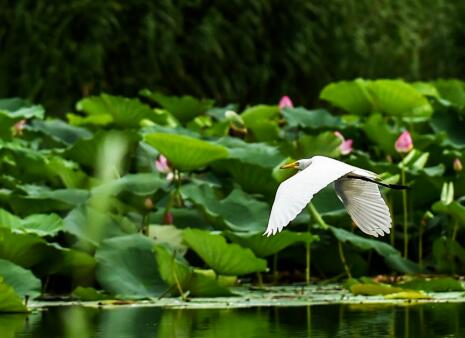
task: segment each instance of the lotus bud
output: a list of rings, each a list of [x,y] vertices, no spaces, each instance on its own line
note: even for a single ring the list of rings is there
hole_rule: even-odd
[[[162,173],[169,173],[171,170],[169,166],[167,158],[163,155],[160,155],[158,159],[155,161],[155,165],[157,170]]]
[[[340,145],[339,149],[342,155],[347,155],[351,153],[353,149],[353,147],[352,149],[353,141],[352,139],[348,139],[346,140],[342,134],[338,131],[335,131],[334,133],[336,137],[338,137],[342,142]]]
[[[163,220],[164,224],[173,224],[173,216],[171,212],[169,211],[164,214],[164,218]]]
[[[410,134],[407,130],[401,133],[401,134],[398,138],[395,143],[395,148],[398,153],[407,153],[413,149],[413,142]]]
[[[463,166],[462,163],[459,158],[456,158],[453,162],[453,168],[456,173],[458,173],[462,171],[463,170]]]
[[[289,108],[294,108],[292,100],[287,96],[284,96],[280,99],[279,103],[279,107],[280,109]]]
[[[152,199],[148,197],[144,200],[144,204],[145,208],[149,210],[153,209],[154,204],[153,203]]]

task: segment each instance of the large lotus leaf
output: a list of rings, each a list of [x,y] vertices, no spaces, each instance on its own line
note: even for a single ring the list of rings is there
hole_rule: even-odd
[[[317,238],[309,233],[300,233],[284,230],[278,234],[268,237],[263,236],[263,232],[255,233],[242,233],[226,232],[226,236],[235,243],[237,243],[246,248],[250,248],[257,257],[267,257],[281,251],[289,246],[299,243],[310,243]]]
[[[111,115],[110,114],[106,114],[83,116],[71,113],[67,113],[66,116],[68,120],[68,123],[73,126],[83,126],[88,125],[99,126],[103,127],[108,125],[112,123],[113,119]]]
[[[23,267],[28,268],[33,266],[48,258],[55,253],[55,250],[50,246],[44,240],[38,236],[33,234],[24,234],[12,233],[11,230],[4,228],[0,228],[0,258],[11,261]]]
[[[454,79],[449,80],[439,80],[432,82],[439,92],[440,97],[459,107],[465,107],[465,85],[463,81]]]
[[[187,136],[182,135],[158,133],[145,135],[145,141],[156,149],[165,156],[175,168],[184,171],[189,171],[201,168],[216,160],[228,157],[228,152],[226,148],[222,146]]]
[[[341,118],[334,116],[326,110],[322,109],[308,110],[302,107],[297,108],[286,108],[282,110],[282,113],[287,122],[288,126],[293,127],[300,127],[312,129],[327,128],[338,128],[342,125]]]
[[[31,298],[35,298],[40,295],[41,291],[41,281],[29,270],[23,268],[9,261],[0,258],[0,278],[3,278],[4,282],[13,288],[18,295],[22,297],[28,296]]]
[[[435,212],[444,213],[449,215],[453,217],[459,222],[462,224],[465,224],[465,207],[458,202],[456,201],[452,201],[451,203],[447,204],[441,201],[438,201],[433,205],[432,210]]]
[[[154,242],[145,236],[138,234],[117,237],[105,240],[97,250],[95,255],[97,262],[96,276],[98,281],[103,288],[111,293],[122,297],[133,298],[140,298],[155,297],[160,295],[166,290],[166,286],[163,282],[160,277],[155,258],[152,251]]]
[[[63,221],[58,215],[54,214],[37,214],[28,216],[27,218],[23,220],[20,218],[15,216],[4,209],[0,209],[0,227],[4,227],[8,228],[13,229],[18,232],[36,233],[41,236],[54,235],[63,228]]]
[[[5,99],[0,99],[0,111],[7,114],[9,118],[18,119],[30,119],[32,118],[43,119],[44,115],[44,108],[40,105],[32,105],[29,101],[18,98],[7,98]]]
[[[79,101],[76,106],[77,110],[92,116],[98,115],[111,116],[112,123],[119,127],[130,128],[139,127],[141,120],[148,119],[157,122],[157,114],[147,105],[143,103],[138,99],[133,99],[105,94],[101,94],[100,96],[87,97]]]
[[[279,149],[265,143],[248,143],[241,140],[241,139],[229,137],[223,137],[217,141],[217,143],[228,148],[229,154],[228,159],[232,159],[266,168],[274,168],[284,160],[284,156],[280,153]]]
[[[402,257],[398,251],[395,248],[388,244],[377,240],[365,238],[340,228],[330,227],[330,230],[337,239],[342,242],[347,242],[364,251],[372,249],[385,259],[387,264],[394,270],[404,273],[414,273],[419,272],[418,266],[414,263]]]
[[[316,136],[304,134],[299,137],[296,144],[289,148],[287,150],[289,156],[295,159],[309,158],[316,155],[332,157],[337,157],[340,155],[340,151],[339,147],[342,141],[332,132],[323,132]]]
[[[383,151],[388,154],[394,154],[396,153],[394,145],[401,131],[389,126],[387,122],[380,114],[374,114],[369,116],[364,125],[363,129],[369,139],[375,144]]]
[[[11,200],[11,207],[19,214],[48,212],[58,210],[68,210],[87,201],[90,195],[89,191],[82,189],[62,189],[52,190],[46,186],[27,185],[23,185],[18,187],[27,194],[23,196],[17,196]]]
[[[377,80],[370,83],[368,89],[373,98],[375,110],[382,112],[388,115],[401,116],[408,118],[427,118],[431,116],[433,112],[433,109],[427,98],[418,92],[412,85],[400,80]]]
[[[208,231],[196,229],[186,229],[183,233],[183,237],[188,246],[198,254],[205,262],[209,266],[217,273],[223,275],[241,275],[267,270],[267,261],[256,257],[250,249],[243,248],[237,244],[228,244],[223,236],[217,234],[213,234]]]
[[[125,218],[118,217],[107,212],[103,213],[93,208],[84,206],[79,206],[71,211],[64,219],[64,230],[74,235],[78,238],[97,247],[102,240],[112,237],[122,236],[136,232],[136,226],[131,222]]]
[[[140,92],[140,95],[147,97],[156,102],[162,107],[167,110],[172,114],[180,121],[184,123],[188,122],[197,116],[205,113],[213,106],[214,102],[213,100],[205,99],[197,99],[191,96],[184,96],[180,97],[172,96],[167,96],[156,92],[154,93],[147,89],[145,89]]]
[[[5,161],[2,167],[2,173],[11,175],[25,182],[31,183],[44,182],[51,186],[62,186],[63,184],[67,187],[77,187],[85,178],[85,174],[81,171],[76,163],[66,160],[61,157],[53,155],[48,151],[42,151],[11,142],[1,147],[4,156],[3,160]]]
[[[320,94],[320,98],[331,103],[333,105],[343,109],[353,114],[361,115],[362,114],[366,114],[372,111],[372,100],[367,91],[367,82],[361,79],[358,79],[354,81],[343,81],[330,84],[323,88]]]
[[[461,274],[465,273],[465,248],[461,246],[458,242],[444,237],[440,237],[435,240],[433,244],[433,254],[436,270],[441,273]]]
[[[5,283],[0,276],[0,313],[10,313],[23,312],[27,312],[27,309],[22,300],[12,287]]]
[[[138,135],[129,131],[116,131],[102,131],[98,132],[90,138],[85,139],[81,139],[76,142],[65,151],[64,156],[75,161],[76,162],[88,167],[94,168],[97,162],[97,156],[101,155],[102,146],[106,140],[113,138],[121,140],[117,143],[126,144],[129,149],[137,142]]]
[[[154,173],[140,173],[136,174],[129,174],[105,184],[98,186],[92,190],[92,194],[98,194],[102,193],[114,195],[118,195],[122,192],[127,192],[142,196],[147,196],[153,194],[160,189],[166,189],[169,182],[165,179]]]
[[[92,133],[84,128],[71,125],[61,120],[57,119],[52,120],[34,120],[32,123],[32,127],[55,140],[64,144],[69,145],[73,144],[77,141],[82,138],[92,138]]]
[[[12,228],[16,228],[21,226],[22,222],[21,218],[20,218],[16,216],[4,209],[0,209],[0,227]]]
[[[155,248],[155,254],[158,265],[160,268],[160,273],[163,279],[171,288],[174,294],[179,294],[179,285],[184,293],[188,291],[190,296],[199,297],[208,297],[231,296],[232,294],[226,287],[221,286],[215,276],[210,277],[191,268],[186,261],[173,254],[167,247],[158,244]]]
[[[241,117],[247,129],[251,130],[256,140],[262,142],[273,141],[279,138],[279,125],[278,127],[280,112],[279,108],[275,106],[258,105],[246,109],[241,115]]]
[[[267,223],[270,209],[268,204],[257,200],[251,196],[238,189],[233,190],[226,198],[219,200],[212,188],[206,184],[198,185],[190,184],[180,188],[184,197],[190,200],[207,215],[214,224],[221,228],[227,228],[234,231],[253,232],[264,230]]]
[[[436,134],[441,134],[445,136],[444,144],[453,146],[455,148],[463,148],[465,145],[465,133],[463,133],[462,128],[456,127],[464,125],[465,119],[457,110],[452,109],[438,108],[435,112],[429,122],[431,127]]]
[[[252,164],[244,163],[238,160],[224,160],[216,166],[230,173],[235,183],[239,184],[244,191],[254,194],[256,193],[270,196],[274,194],[278,186],[278,181],[274,178],[272,169]]]

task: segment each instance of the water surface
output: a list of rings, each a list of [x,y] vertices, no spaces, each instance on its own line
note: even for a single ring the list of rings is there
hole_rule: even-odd
[[[110,309],[101,309],[73,306],[48,308],[29,315],[0,315],[0,338],[20,337],[35,338],[149,338],[226,337],[270,337],[341,337],[350,338],[403,337],[465,337],[465,303],[456,304],[434,304],[403,306],[381,305],[319,305],[304,307],[268,307],[239,309],[183,310],[148,307],[122,307]]]

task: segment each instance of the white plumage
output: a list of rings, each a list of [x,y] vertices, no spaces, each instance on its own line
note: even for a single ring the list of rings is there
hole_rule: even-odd
[[[300,169],[298,173],[281,183],[278,188],[272,208],[267,228],[265,232],[267,236],[273,235],[279,232],[295,218],[311,200],[313,196],[330,183],[335,182],[335,189],[339,198],[343,203],[354,222],[363,232],[376,237],[390,232],[391,218],[389,210],[381,195],[377,183],[354,178],[359,177],[370,179],[377,178],[375,173],[323,156],[315,156],[309,159],[303,159],[285,167],[292,167]]]

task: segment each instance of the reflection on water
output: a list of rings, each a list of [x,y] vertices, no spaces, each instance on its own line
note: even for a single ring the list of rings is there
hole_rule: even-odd
[[[264,308],[208,310],[176,310],[142,307],[126,307],[103,310],[79,307],[54,307],[25,316],[21,315],[0,315],[0,338],[26,337],[31,338],[117,338],[135,337],[140,338],[229,337],[239,338],[256,337],[342,337],[348,338],[401,337],[465,337],[465,304],[429,304],[400,307],[396,306],[353,305],[321,305],[309,307],[276,307]]]

